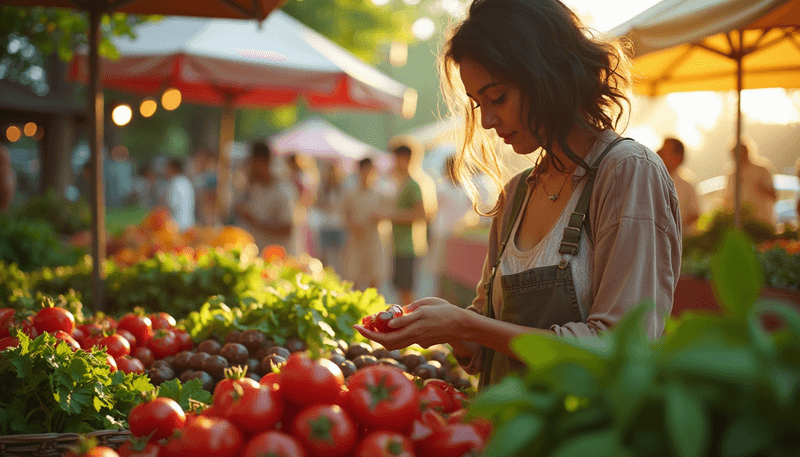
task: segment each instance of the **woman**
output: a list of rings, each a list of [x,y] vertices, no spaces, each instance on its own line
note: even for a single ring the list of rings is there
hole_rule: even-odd
[[[504,168],[486,133],[493,131],[518,154],[539,154],[535,167],[514,177],[506,185],[494,208],[489,247],[475,301],[465,310],[435,297],[414,301],[407,314],[389,323],[399,330],[381,335],[356,326],[362,334],[392,350],[415,343],[425,346],[450,343],[460,364],[470,373],[481,372],[481,386],[497,382],[509,372],[523,369],[508,345],[515,336],[528,333],[563,336],[593,336],[613,326],[628,311],[645,301],[656,302],[656,311],[647,317],[646,332],[652,339],[662,334],[680,269],[681,237],[677,194],[664,165],[655,153],[632,140],[623,140],[613,131],[628,103],[625,93],[629,80],[628,62],[619,45],[592,38],[575,15],[558,0],[479,0],[472,3],[467,19],[454,31],[443,50],[441,70],[452,110],[466,117],[465,145],[456,163],[459,177],[475,200],[476,190],[470,178],[482,171],[500,183]]]
[[[346,235],[342,213],[342,205],[345,191],[341,169],[337,164],[331,164],[327,169],[317,200],[317,204],[322,216],[320,224],[320,259],[324,265],[332,267],[337,274],[342,275],[342,253]]]

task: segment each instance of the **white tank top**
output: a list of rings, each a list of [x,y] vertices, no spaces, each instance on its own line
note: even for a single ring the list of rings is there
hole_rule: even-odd
[[[583,178],[574,189],[570,199],[561,215],[549,232],[535,247],[526,251],[519,250],[514,242],[522,218],[521,215],[528,203],[533,187],[527,190],[520,214],[515,222],[506,248],[501,258],[500,269],[500,275],[515,274],[535,268],[558,265],[563,256],[558,252],[564,229],[567,225],[570,216],[574,210],[587,180]],[[584,229],[581,234],[578,254],[574,257],[567,255],[563,257],[569,261],[578,302],[582,318],[586,320],[592,305],[593,250]],[[573,181],[580,178],[573,175]],[[526,185],[523,181],[520,185]]]

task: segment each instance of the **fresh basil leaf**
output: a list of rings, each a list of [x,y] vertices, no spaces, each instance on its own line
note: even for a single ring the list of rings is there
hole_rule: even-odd
[[[762,287],[763,279],[761,268],[750,242],[743,232],[736,230],[731,230],[726,234],[720,249],[712,260],[712,279],[715,293],[724,309],[736,316],[744,316],[756,300]]]

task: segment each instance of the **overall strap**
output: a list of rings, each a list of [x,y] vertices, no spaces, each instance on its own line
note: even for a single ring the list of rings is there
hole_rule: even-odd
[[[563,257],[558,266],[563,269],[569,264],[568,260],[563,258],[565,254],[573,257],[578,254],[580,240],[582,229],[585,229],[588,236],[592,237],[588,214],[594,182],[597,172],[602,161],[612,148],[622,141],[631,139],[619,137],[610,143],[602,153],[598,157],[587,171],[588,180],[581,194],[574,210],[569,219],[567,227],[564,230],[562,240],[559,247],[559,252]]]
[[[521,210],[528,187],[526,181],[533,169],[532,167],[523,171],[517,184],[512,205],[508,226],[504,239],[500,247],[488,281],[485,285],[487,292],[487,316],[494,318],[494,314],[491,295],[491,290],[501,258],[508,243],[515,224]]]

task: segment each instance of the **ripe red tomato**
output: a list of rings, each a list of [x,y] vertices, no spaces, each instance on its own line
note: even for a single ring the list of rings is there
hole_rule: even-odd
[[[145,369],[144,365],[139,359],[133,358],[129,356],[122,356],[115,359],[119,370],[127,374],[132,373],[144,373]]]
[[[396,328],[389,327],[388,324],[391,320],[404,314],[404,309],[398,305],[394,304],[385,310],[363,318],[361,322],[363,326],[369,330],[385,333],[397,330]]]
[[[194,345],[192,338],[186,331],[178,329],[173,329],[178,345],[178,352],[185,351],[191,351]]]
[[[371,331],[377,331],[376,327],[375,326],[375,315],[369,315],[362,318],[361,323],[362,326]]]
[[[415,383],[405,376],[401,369],[385,365],[372,365],[359,370],[349,378],[347,386],[349,390],[347,397],[347,408],[356,418],[360,423],[369,424],[374,430],[388,430],[406,433],[411,429],[412,422],[420,413],[420,407]]]
[[[151,350],[146,347],[139,347],[134,351],[133,356],[141,361],[146,368],[150,367],[155,360],[155,358]]]
[[[251,439],[243,452],[242,457],[262,457],[266,456],[279,457],[306,457],[305,451],[300,443],[294,438],[288,434],[277,431],[268,431],[255,436]]]
[[[257,387],[259,384],[254,380],[250,378],[244,377],[244,373],[240,371],[230,370],[226,372],[226,378],[218,382],[214,388],[213,397],[213,404],[217,405],[221,402],[221,398],[228,393],[234,390],[234,385],[237,384],[241,386]]]
[[[63,308],[57,307],[47,307],[37,312],[33,320],[34,326],[38,332],[47,332],[54,333],[60,330],[70,335],[75,325],[75,319],[71,312]]]
[[[13,348],[18,347],[19,343],[19,339],[15,337],[6,337],[1,339],[0,340],[0,352],[8,348]]]
[[[432,455],[439,457],[463,457],[466,453],[480,454],[486,442],[471,424],[447,424],[436,430],[426,439],[418,442],[417,446],[418,454],[425,456]]]
[[[16,334],[17,329],[21,331],[33,339],[40,334],[34,327],[32,316],[26,311],[16,312],[12,309],[8,308],[3,308],[0,314],[0,338],[8,337]]]
[[[82,330],[78,327],[76,326],[71,333],[71,337],[83,348],[83,342],[85,339],[85,335]]]
[[[355,452],[354,457],[384,457],[388,456],[397,457],[414,457],[413,446],[409,438],[396,432],[378,431],[370,434],[358,444]]]
[[[225,419],[200,416],[182,431],[183,455],[199,456],[230,457],[238,456],[239,451],[244,447],[244,438],[241,432],[229,421]]]
[[[385,333],[392,332],[398,329],[393,328],[388,325],[390,321],[395,317],[390,311],[383,311],[375,315],[374,322],[375,327],[378,332]]]
[[[157,331],[155,335],[146,342],[146,347],[151,350],[156,359],[162,359],[168,356],[177,354],[179,352],[178,345],[174,332],[170,330],[161,329]]]
[[[451,400],[451,405],[442,412],[448,414],[467,406],[466,404],[469,400],[466,394],[458,390],[446,381],[439,379],[433,378],[425,381],[424,385],[426,386],[432,385],[437,387],[448,394]]]
[[[149,316],[151,321],[153,330],[166,329],[171,329],[177,325],[176,319],[169,314],[165,312],[158,312]]]
[[[63,341],[69,345],[73,352],[82,349],[80,345],[72,336],[67,333],[63,331],[56,331],[53,336],[57,339]]]
[[[223,416],[246,433],[256,433],[272,429],[282,418],[284,411],[284,402],[282,397],[270,387],[257,384],[255,386],[247,384],[241,384],[226,392],[217,401],[215,397],[215,406],[220,409]]]
[[[280,371],[279,380],[281,395],[289,402],[299,405],[324,404],[334,404],[338,401],[344,381],[343,373],[337,365],[328,359],[311,360],[305,353],[297,352],[291,355]]]
[[[0,338],[4,338],[9,336],[8,331],[9,323],[13,318],[15,314],[15,310],[11,308],[0,308]]]
[[[444,426],[447,422],[442,417],[442,416],[432,409],[429,409],[422,412],[421,416],[413,421],[410,436],[411,439],[415,444],[429,438],[433,433],[435,431]]]
[[[449,394],[436,385],[434,384],[427,384],[418,393],[421,410],[429,409],[427,408],[433,409],[442,414],[452,410],[452,400]]]
[[[117,452],[110,448],[102,446],[96,446],[90,449],[72,452],[68,452],[64,457],[119,457],[119,453],[118,455]]]
[[[154,398],[156,392],[153,392],[149,401],[136,406],[131,411],[128,418],[129,425],[131,433],[136,437],[143,437],[155,432],[149,440],[152,442],[171,436],[174,430],[183,428],[186,420],[185,414],[179,404],[172,399],[160,397]]]
[[[114,372],[118,370],[118,365],[117,367],[116,361],[113,357],[113,356],[107,354],[106,357],[106,361],[110,368],[110,372]]]
[[[123,337],[128,341],[130,348],[130,353],[133,354],[137,347],[137,340],[135,336],[129,331],[122,329],[124,330],[116,330],[115,333]]]
[[[98,347],[107,347],[107,354],[117,358],[130,355],[130,345],[127,339],[126,339],[121,335],[116,333],[105,337],[98,341]]]
[[[275,385],[275,384],[279,385],[279,374],[274,372],[272,372],[265,375],[259,380],[259,384],[269,386]]]
[[[144,440],[139,440],[132,438],[132,439],[122,444],[117,451],[120,457],[159,457],[161,447],[155,443],[151,443]]]
[[[134,335],[139,346],[144,346],[148,340],[152,337],[153,333],[152,328],[152,324],[149,318],[145,316],[141,316],[130,313],[123,316],[119,321],[117,325],[117,330],[126,330],[130,332]]]
[[[304,409],[295,417],[292,428],[293,434],[314,457],[343,457],[348,455],[352,452],[357,440],[357,432],[356,425],[345,410],[336,405],[314,405]]]

